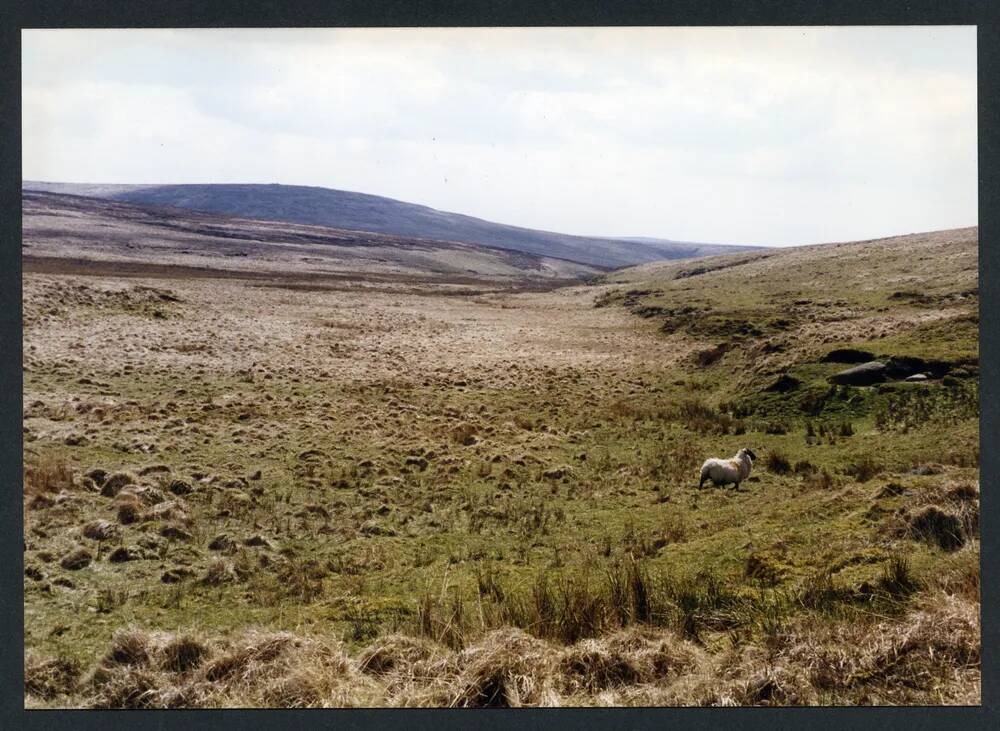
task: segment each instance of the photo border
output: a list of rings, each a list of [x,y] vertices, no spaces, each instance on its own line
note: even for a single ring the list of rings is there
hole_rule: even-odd
[[[1000,331],[985,326],[1000,314],[1000,250],[997,246],[1000,217],[997,180],[1000,119],[995,80],[1000,77],[1000,28],[997,4],[986,0],[852,1],[822,4],[807,0],[702,1],[593,3],[553,0],[450,3],[434,0],[409,3],[398,0],[249,4],[236,0],[153,2],[49,0],[5,8],[0,34],[0,207],[0,354],[0,477],[1,555],[9,558],[0,565],[0,640],[5,651],[0,654],[0,729],[105,729],[110,728],[270,729],[320,725],[351,729],[403,726],[413,729],[538,727],[647,729],[704,724],[719,728],[769,729],[784,724],[820,729],[865,728],[997,728],[997,650],[1000,646],[996,588],[1000,583],[997,519],[1000,497],[992,494],[993,485],[981,492],[982,707],[848,707],[693,709],[685,708],[536,709],[490,710],[414,709],[94,711],[23,710],[23,538],[21,490],[22,422],[20,59],[21,28],[458,26],[669,25],[977,25],[979,178],[981,474],[997,474],[1000,437],[996,403],[1000,394]]]

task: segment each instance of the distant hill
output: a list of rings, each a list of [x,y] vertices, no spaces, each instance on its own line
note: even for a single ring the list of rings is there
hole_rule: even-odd
[[[617,240],[632,243],[668,249],[675,254],[671,259],[677,259],[716,255],[745,251],[762,250],[768,248],[757,245],[743,244],[709,244],[652,237],[613,237]]]
[[[567,260],[605,269],[610,269],[660,260],[689,258],[756,248],[650,239],[631,239],[576,236],[505,225],[374,195],[308,186],[241,184],[196,185],[127,185],[60,183],[24,181],[23,189],[101,198],[145,205],[166,206],[252,219],[287,222],[410,237],[475,244]]]
[[[373,281],[422,280],[516,282],[551,280],[577,280],[598,274],[601,270],[583,264],[494,247],[402,237],[281,222],[245,219],[173,208],[125,203],[99,198],[25,190],[22,197],[22,251],[26,261],[46,260],[52,266],[69,261],[111,263],[122,269],[167,267],[220,272],[294,274],[369,279]]]

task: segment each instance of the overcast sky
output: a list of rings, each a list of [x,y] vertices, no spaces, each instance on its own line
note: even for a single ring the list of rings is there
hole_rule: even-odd
[[[754,28],[226,30],[48,30],[23,32],[23,177],[34,180],[121,183],[273,182],[323,186],[382,195],[511,224],[577,234],[649,236],[695,241],[784,245],[865,238],[977,224],[976,34],[973,27],[900,27],[896,28]]]

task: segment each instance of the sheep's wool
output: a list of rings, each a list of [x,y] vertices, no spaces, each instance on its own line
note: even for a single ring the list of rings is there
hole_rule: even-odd
[[[749,476],[752,466],[752,460],[745,449],[741,449],[733,458],[728,459],[710,458],[701,467],[700,476],[702,484],[707,478],[717,485],[738,484]]]

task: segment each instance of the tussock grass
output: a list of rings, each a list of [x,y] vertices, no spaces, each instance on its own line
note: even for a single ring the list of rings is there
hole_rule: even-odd
[[[957,515],[930,504],[911,516],[908,521],[909,528],[913,536],[933,543],[945,550],[954,550],[961,547],[965,542],[965,533],[961,518]]]
[[[769,471],[776,474],[786,474],[793,470],[790,458],[784,453],[778,450],[773,450],[767,455],[766,466]]]
[[[58,696],[72,693],[76,688],[81,673],[81,669],[78,661],[71,659],[59,657],[42,659],[30,653],[25,656],[24,671],[25,692],[43,699],[50,700]]]
[[[448,670],[456,671],[448,692],[446,706],[488,708],[552,705],[551,699],[554,694],[551,685],[555,655],[547,644],[519,630],[501,629],[487,634],[479,643],[463,650],[453,659]]]
[[[979,604],[938,590],[924,596],[912,609],[891,620],[872,614],[841,618],[797,617],[786,622],[763,643],[715,644],[712,650],[685,639],[673,629],[637,625],[563,646],[505,626],[480,634],[464,648],[453,650],[425,639],[389,634],[351,656],[337,643],[323,638],[250,632],[232,639],[196,639],[188,635],[144,634],[136,629],[122,635],[85,682],[77,683],[78,667],[65,661],[31,658],[26,665],[26,692],[30,698],[51,701],[84,692],[89,708],[333,707],[367,705],[482,707],[554,706],[587,703],[682,705],[893,704],[933,699],[950,703],[979,703]],[[121,662],[112,659],[123,644],[142,646],[147,659]]]
[[[66,461],[52,456],[47,456],[26,460],[23,469],[23,488],[25,497],[31,497],[43,494],[55,493],[73,488],[73,471]]]

